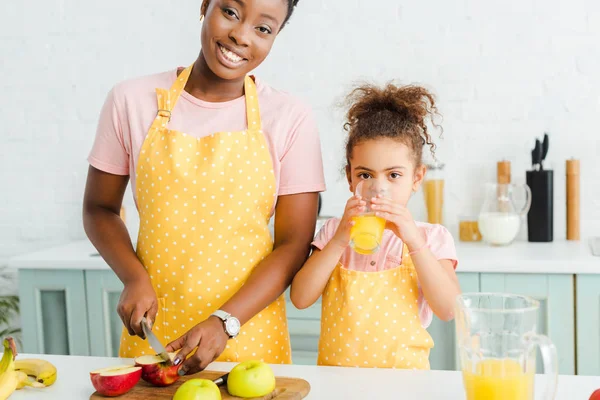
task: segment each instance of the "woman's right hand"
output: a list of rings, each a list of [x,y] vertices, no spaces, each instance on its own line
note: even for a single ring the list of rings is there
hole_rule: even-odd
[[[142,317],[146,317],[150,326],[153,325],[158,309],[158,303],[156,294],[152,286],[149,278],[145,277],[133,281],[126,284],[121,294],[117,309],[118,313],[130,335],[136,335],[142,338],[146,338],[141,327]]]
[[[365,210],[366,202],[358,195],[353,195],[347,202],[344,214],[337,229],[332,241],[340,246],[347,247],[350,241],[350,233],[351,229],[354,224],[353,217],[360,215]]]

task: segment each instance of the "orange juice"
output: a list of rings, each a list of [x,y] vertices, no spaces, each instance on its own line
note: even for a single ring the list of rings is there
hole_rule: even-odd
[[[486,359],[478,363],[474,373],[468,368],[463,371],[463,378],[467,400],[533,400],[534,375],[534,371],[525,373],[522,367],[517,361],[510,359]]]
[[[366,214],[352,218],[355,223],[351,229],[350,235],[352,248],[359,254],[371,254],[377,251],[381,243],[384,230],[386,223],[385,219],[376,216],[372,214]]]
[[[423,189],[429,223],[436,224],[442,224],[443,195],[444,187],[444,180],[440,179],[428,179],[423,184]]]

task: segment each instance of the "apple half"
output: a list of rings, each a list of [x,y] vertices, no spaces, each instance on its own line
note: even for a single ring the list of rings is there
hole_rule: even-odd
[[[177,381],[180,377],[178,374],[179,367],[173,364],[169,364],[158,355],[146,355],[135,358],[135,365],[141,367],[141,378],[152,385],[157,386],[168,386]],[[175,357],[175,353],[168,353],[172,361]]]
[[[140,367],[128,365],[120,365],[101,369],[90,372],[90,377],[93,385],[97,392],[103,396],[112,397],[119,396],[129,391],[135,386],[142,376],[142,368]]]

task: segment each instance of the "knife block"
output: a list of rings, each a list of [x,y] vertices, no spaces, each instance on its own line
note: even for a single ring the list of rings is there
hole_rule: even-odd
[[[553,170],[534,170],[526,172],[526,182],[531,190],[532,197],[531,206],[527,216],[528,226],[528,238],[529,242],[553,242]]]

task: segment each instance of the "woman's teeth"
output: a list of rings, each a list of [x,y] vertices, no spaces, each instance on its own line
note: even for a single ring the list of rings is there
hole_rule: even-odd
[[[230,61],[235,63],[239,62],[243,60],[243,58],[231,51],[227,49],[220,45],[219,44],[219,48],[223,55]]]

